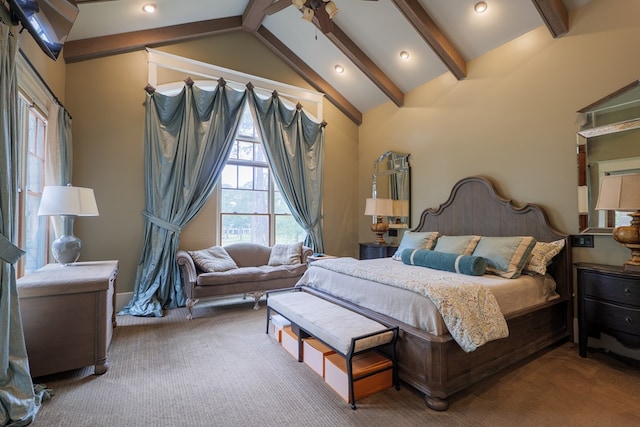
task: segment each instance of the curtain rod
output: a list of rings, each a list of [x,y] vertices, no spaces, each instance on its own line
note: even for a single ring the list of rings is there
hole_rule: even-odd
[[[40,81],[49,93],[55,102],[68,114],[70,119],[73,119],[69,112],[60,101],[53,91],[49,86],[21,48],[18,49],[20,53],[23,58]]]

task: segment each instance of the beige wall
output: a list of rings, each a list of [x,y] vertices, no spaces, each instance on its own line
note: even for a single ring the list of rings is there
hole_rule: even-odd
[[[365,114],[363,125],[358,128],[328,102],[324,102],[326,127],[325,221],[326,253],[356,256],[358,241],[371,241],[368,218],[363,216],[365,198],[370,194],[370,177],[373,160],[389,149],[411,153],[414,226],[422,208],[439,206],[448,196],[452,184],[469,175],[485,175],[497,183],[499,191],[516,203],[535,202],[546,208],[555,227],[570,233],[577,233],[576,111],[639,77],[640,57],[634,53],[640,36],[640,2],[633,0],[594,0],[571,14],[570,33],[555,40],[543,26],[469,63],[467,80],[457,81],[448,73],[406,95],[406,106],[399,108],[389,102]],[[85,243],[81,259],[120,259],[119,292],[132,291],[142,238],[143,180],[143,88],[147,82],[146,52],[136,52],[67,65],[60,83],[60,65],[29,48],[29,56],[73,115],[74,159],[74,184],[95,188],[101,217],[78,219],[75,231]],[[237,32],[167,47],[163,50],[251,74],[304,87],[306,83],[248,33]],[[215,226],[211,226],[215,207],[211,204],[182,232],[182,247],[202,247],[215,242]],[[574,249],[574,260],[621,264],[628,253],[608,236],[597,236],[595,249]]]
[[[143,238],[143,221],[141,213],[144,207],[143,156],[144,109],[142,105],[145,98],[144,88],[147,83],[147,52],[136,52],[67,65],[67,106],[73,115],[74,159],[74,184],[94,188],[101,215],[96,218],[83,218],[76,221],[76,234],[86,243],[80,259],[119,259],[121,267],[118,282],[119,292],[132,291]],[[329,103],[324,101],[324,118],[329,124],[326,129],[325,224],[326,252],[342,255],[355,255],[357,236],[356,202],[358,173],[356,169],[358,128]],[[166,47],[161,50],[220,66],[303,87],[309,87],[300,78],[249,33],[235,32],[200,40]],[[216,244],[215,199],[213,199],[195,219],[185,228],[181,236],[181,247],[197,249]]]
[[[636,54],[640,31],[640,2],[632,0],[595,0],[571,14],[569,34],[554,40],[544,25],[468,63],[468,78],[458,82],[448,73],[407,94],[403,109],[388,103],[365,114],[359,137],[360,191],[358,211],[364,211],[364,200],[370,193],[370,169],[376,157],[390,149],[411,154],[412,174],[412,225],[416,225],[421,209],[435,207],[447,200],[451,186],[466,176],[483,175],[494,181],[502,194],[517,203],[534,202],[546,208],[553,224],[562,231],[576,234],[578,230],[577,207],[576,133],[578,129],[576,111],[640,77],[640,57]],[[594,249],[574,249],[574,261],[595,261],[620,265],[630,254],[608,236],[597,236]],[[359,237],[361,241],[372,240],[367,221],[360,221]]]

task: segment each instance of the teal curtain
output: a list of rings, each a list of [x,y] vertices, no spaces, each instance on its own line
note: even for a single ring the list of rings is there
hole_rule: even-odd
[[[324,253],[324,246],[322,224],[322,191],[324,152],[324,132],[325,122],[317,123],[310,119],[299,104],[294,110],[286,107],[275,91],[271,97],[264,99],[258,96],[255,91],[251,91],[250,104],[256,113],[258,124],[265,147],[265,152],[276,182],[295,220],[308,233],[304,244],[317,252]]]
[[[145,152],[145,227],[142,253],[138,264],[133,298],[120,313],[141,316],[152,316],[161,317],[163,308],[173,308],[185,305],[185,295],[181,283],[175,256],[179,246],[179,238],[182,228],[194,217],[210,196],[231,150],[236,130],[246,98],[246,91],[235,91],[220,78],[215,91],[206,91],[195,86],[189,78],[186,86],[178,96],[168,96],[156,93],[149,87],[146,104]]]
[[[0,426],[21,426],[30,424],[35,418],[45,394],[43,390],[36,394],[30,375],[16,285],[16,273],[14,265],[24,253],[12,243],[14,237],[17,214],[18,162],[18,99],[16,69],[15,65],[17,44],[8,26],[0,23],[0,173],[2,177],[0,181]]]

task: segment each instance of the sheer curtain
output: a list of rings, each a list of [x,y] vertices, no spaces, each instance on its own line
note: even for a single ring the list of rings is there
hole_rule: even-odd
[[[0,425],[27,425],[33,421],[39,409],[44,392],[35,393],[29,369],[16,285],[16,271],[14,265],[24,253],[12,243],[15,233],[15,221],[17,217],[18,159],[18,131],[17,118],[18,102],[16,68],[15,64],[17,49],[16,39],[10,34],[10,28],[0,22],[0,172],[3,176],[0,180],[0,370]]]
[[[276,181],[293,216],[297,222],[308,234],[304,244],[317,252],[324,253],[324,246],[322,226],[322,193],[324,151],[324,132],[325,122],[317,123],[310,119],[299,104],[293,109],[288,109],[275,91],[271,97],[264,99],[251,90],[250,104],[255,110],[267,157]]]
[[[220,78],[214,91],[206,91],[195,86],[189,78],[186,87],[176,96],[161,95],[149,88],[146,103],[145,150],[145,229],[143,247],[137,270],[133,298],[120,313],[141,316],[162,316],[162,309],[184,306],[185,298],[175,257],[182,228],[194,217],[210,196],[230,152],[246,96],[246,91],[235,91]]]

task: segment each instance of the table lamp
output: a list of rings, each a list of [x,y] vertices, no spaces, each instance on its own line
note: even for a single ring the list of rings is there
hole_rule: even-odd
[[[77,216],[97,216],[99,215],[94,195],[93,189],[78,187],[69,186],[45,186],[37,215],[61,216],[63,221],[63,231],[61,236],[52,243],[51,249],[55,258],[60,264],[65,265],[74,263],[79,257],[82,244],[81,240],[74,236],[73,229],[74,221]]]
[[[596,210],[610,210],[632,212],[627,215],[631,216],[631,224],[627,226],[620,226],[613,229],[613,238],[617,241],[631,250],[631,258],[622,265],[625,270],[640,271],[640,174],[629,174],[627,175],[608,175],[601,178],[600,187]]]
[[[380,244],[384,244],[386,243],[383,237],[384,233],[389,229],[388,224],[383,222],[382,217],[386,217],[393,216],[393,207],[391,199],[375,198],[367,198],[366,201],[365,211],[364,215],[370,215],[376,218],[376,222],[371,225],[371,230],[377,235],[375,243]]]

